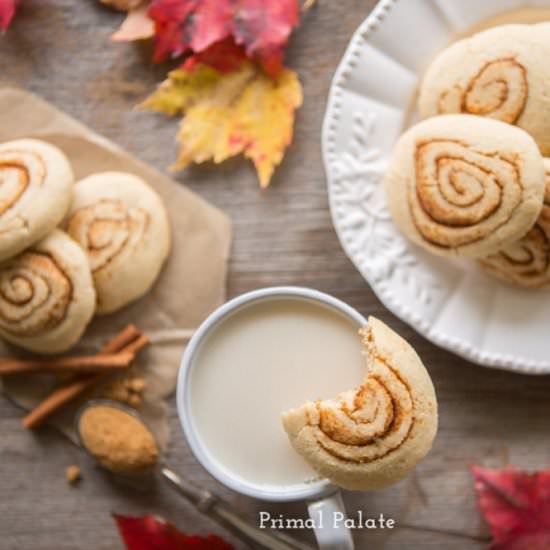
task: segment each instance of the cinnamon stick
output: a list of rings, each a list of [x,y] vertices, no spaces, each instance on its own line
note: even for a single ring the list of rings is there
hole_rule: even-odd
[[[54,413],[65,405],[73,400],[90,388],[103,376],[100,375],[91,375],[76,380],[58,388],[53,392],[27,415],[23,418],[22,423],[25,428],[30,429],[34,429],[39,427]]]
[[[103,380],[104,373],[99,374],[84,375],[56,389],[26,416],[22,420],[23,426],[28,429],[35,429],[39,427],[53,414],[66,405]],[[134,355],[148,343],[148,339],[138,328],[133,325],[129,325],[102,347],[100,355],[112,354],[122,351],[130,351]]]
[[[131,350],[111,354],[87,356],[79,356],[61,357],[57,359],[43,360],[15,359],[0,359],[0,376],[7,375],[40,372],[64,372],[87,373],[109,371],[128,367],[136,354]]]
[[[134,324],[130,324],[104,345],[100,350],[100,354],[109,354],[119,352],[129,344],[143,334]]]
[[[135,356],[139,351],[149,344],[149,338],[145,334],[141,333],[137,338],[125,345],[120,353],[129,353]]]

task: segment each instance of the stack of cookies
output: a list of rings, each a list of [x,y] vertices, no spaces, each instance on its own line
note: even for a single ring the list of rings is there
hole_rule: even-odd
[[[23,139],[0,144],[0,337],[27,350],[44,353],[56,353],[68,350],[79,340],[94,314],[113,313],[146,293],[159,275],[170,249],[170,231],[167,213],[159,196],[142,180],[134,175],[120,172],[106,172],[89,176],[75,183],[70,162],[61,150],[48,143],[33,139]]]
[[[440,256],[461,256],[474,259],[488,272],[508,282],[527,287],[550,287],[550,160],[543,158],[550,155],[550,56],[550,23],[532,25],[508,25],[496,27],[455,43],[437,56],[423,78],[419,96],[419,111],[425,119],[403,134],[396,145],[386,175],[385,184],[390,210],[397,226],[415,243]]]

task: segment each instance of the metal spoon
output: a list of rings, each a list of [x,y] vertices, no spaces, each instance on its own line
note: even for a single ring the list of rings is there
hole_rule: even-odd
[[[249,519],[240,515],[229,505],[204,488],[200,488],[190,481],[181,477],[159,460],[155,469],[157,474],[166,481],[177,492],[188,500],[200,512],[207,515],[219,523],[228,525],[234,529],[237,534],[262,548],[270,550],[315,550],[310,545],[296,540],[292,537],[278,531],[261,529]],[[111,400],[91,400],[79,409],[75,419],[75,428],[82,448],[91,456],[95,458],[91,452],[87,449],[81,437],[79,428],[81,417],[85,411],[94,406],[104,406],[116,408],[132,416],[142,423],[154,437],[154,435],[136,410],[119,402]]]

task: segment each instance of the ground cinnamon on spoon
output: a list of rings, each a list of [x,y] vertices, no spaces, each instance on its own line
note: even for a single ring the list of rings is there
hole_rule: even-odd
[[[111,471],[116,472],[135,473],[149,470],[157,464],[159,457],[159,450],[154,437],[147,427],[138,419],[130,414],[115,407],[104,405],[94,405],[85,410],[80,418],[78,428],[83,445],[97,460],[102,466]]]

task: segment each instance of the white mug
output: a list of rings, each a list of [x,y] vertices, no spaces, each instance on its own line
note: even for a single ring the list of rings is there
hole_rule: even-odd
[[[183,430],[189,445],[196,458],[213,477],[226,486],[242,494],[255,498],[273,502],[306,501],[309,513],[315,527],[315,535],[320,548],[324,550],[353,550],[354,546],[350,530],[340,521],[335,525],[325,521],[321,526],[317,520],[320,516],[325,518],[345,516],[345,510],[339,490],[325,479],[269,489],[238,478],[231,472],[203,446],[192,414],[190,394],[191,390],[190,380],[198,350],[208,338],[212,330],[226,317],[243,307],[260,300],[294,298],[312,301],[329,307],[348,317],[358,328],[366,324],[366,319],[357,311],[343,302],[329,295],[312,289],[297,287],[272,287],[249,292],[233,299],[223,305],[214,312],[203,322],[190,341],[182,358],[177,385],[177,407]]]

